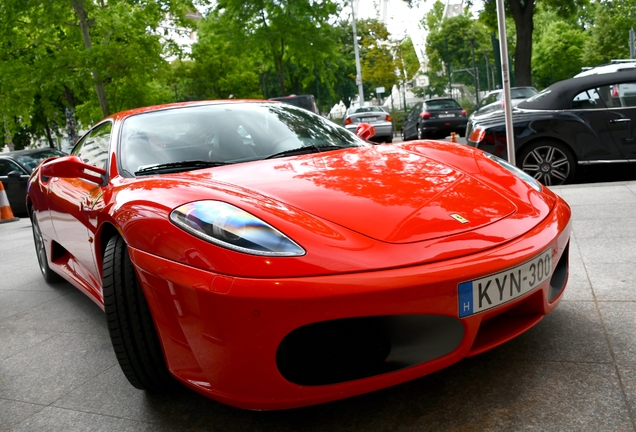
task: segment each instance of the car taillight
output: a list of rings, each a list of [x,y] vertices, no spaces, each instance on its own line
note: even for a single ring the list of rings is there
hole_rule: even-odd
[[[467,116],[467,111],[464,109],[462,109],[461,115],[465,117]]]
[[[386,115],[385,120],[389,122],[392,122],[392,119],[390,115]]]
[[[352,120],[350,118],[346,118],[345,121],[345,125],[348,125],[352,123]]]
[[[476,143],[482,141],[484,138],[486,133],[486,129],[476,128],[474,129],[473,129],[468,139],[469,141],[476,142]]]
[[[420,117],[424,119],[430,119],[431,115],[428,111],[425,111],[420,113]]]

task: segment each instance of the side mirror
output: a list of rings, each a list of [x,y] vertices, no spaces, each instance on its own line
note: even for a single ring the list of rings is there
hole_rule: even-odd
[[[14,171],[10,171],[7,175],[8,178],[12,178],[17,179],[21,177],[24,174],[16,170],[12,170]]]
[[[41,175],[47,177],[72,178],[80,178],[101,185],[104,181],[103,175],[107,174],[105,170],[82,162],[81,159],[74,155],[69,155],[45,161],[40,168]]]
[[[375,136],[376,132],[375,127],[367,123],[361,123],[357,126],[356,130],[356,134],[361,138],[367,140]]]

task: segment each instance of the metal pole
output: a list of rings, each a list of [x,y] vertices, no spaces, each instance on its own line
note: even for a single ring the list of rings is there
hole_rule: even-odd
[[[364,94],[362,80],[360,61],[357,37],[356,22],[354,6],[354,0],[351,0],[352,18],[353,36],[354,48],[356,67],[356,84],[358,85],[359,97],[359,103],[360,107],[364,107]]]
[[[512,165],[516,165],[514,137],[514,131],[512,117],[512,113],[510,89],[510,83],[508,53],[504,7],[503,0],[496,0],[499,36],[500,40],[500,47],[504,100],[505,106],[504,106],[507,146],[508,160]]]
[[[472,61],[473,72],[475,91],[475,95],[476,105],[480,104],[479,103],[479,82],[478,71],[476,67],[475,58],[474,47],[475,37],[471,38]]]

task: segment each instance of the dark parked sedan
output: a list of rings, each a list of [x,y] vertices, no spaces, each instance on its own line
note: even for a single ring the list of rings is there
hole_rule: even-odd
[[[411,110],[408,115],[403,124],[401,133],[403,140],[434,138],[443,138],[447,136],[452,132],[462,135],[466,129],[467,119],[467,111],[461,107],[458,102],[451,98],[436,98],[417,103]]]
[[[26,208],[26,186],[31,173],[42,161],[50,157],[64,155],[66,154],[55,149],[44,148],[42,149],[36,149],[22,150],[4,153],[0,153],[0,177],[7,195],[12,211],[16,215],[24,215],[27,213]]]
[[[621,164],[636,162],[636,130],[634,126],[636,119],[636,71],[631,70],[569,79],[556,83],[518,105],[513,113],[516,159],[516,164],[530,175],[547,185],[567,184],[574,179],[577,166],[600,164]],[[507,149],[504,116],[499,114],[476,119],[467,126],[468,144],[507,159]]]

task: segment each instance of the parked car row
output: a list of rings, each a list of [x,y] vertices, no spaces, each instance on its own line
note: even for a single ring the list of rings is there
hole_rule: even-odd
[[[556,185],[572,182],[578,166],[605,164],[624,164],[636,161],[636,70],[630,69],[609,73],[589,74],[555,83],[534,96],[518,104],[513,113],[514,134],[516,163],[521,169],[546,185]],[[479,148],[503,158],[507,158],[507,142],[504,116],[501,112],[476,118],[468,124],[466,133],[468,145]]]
[[[20,150],[0,154],[0,179],[6,192],[12,211],[16,215],[25,215],[27,211],[26,208],[26,189],[29,177],[33,170],[44,160],[51,157],[64,155],[64,153],[55,149],[45,148],[40,149]]]

